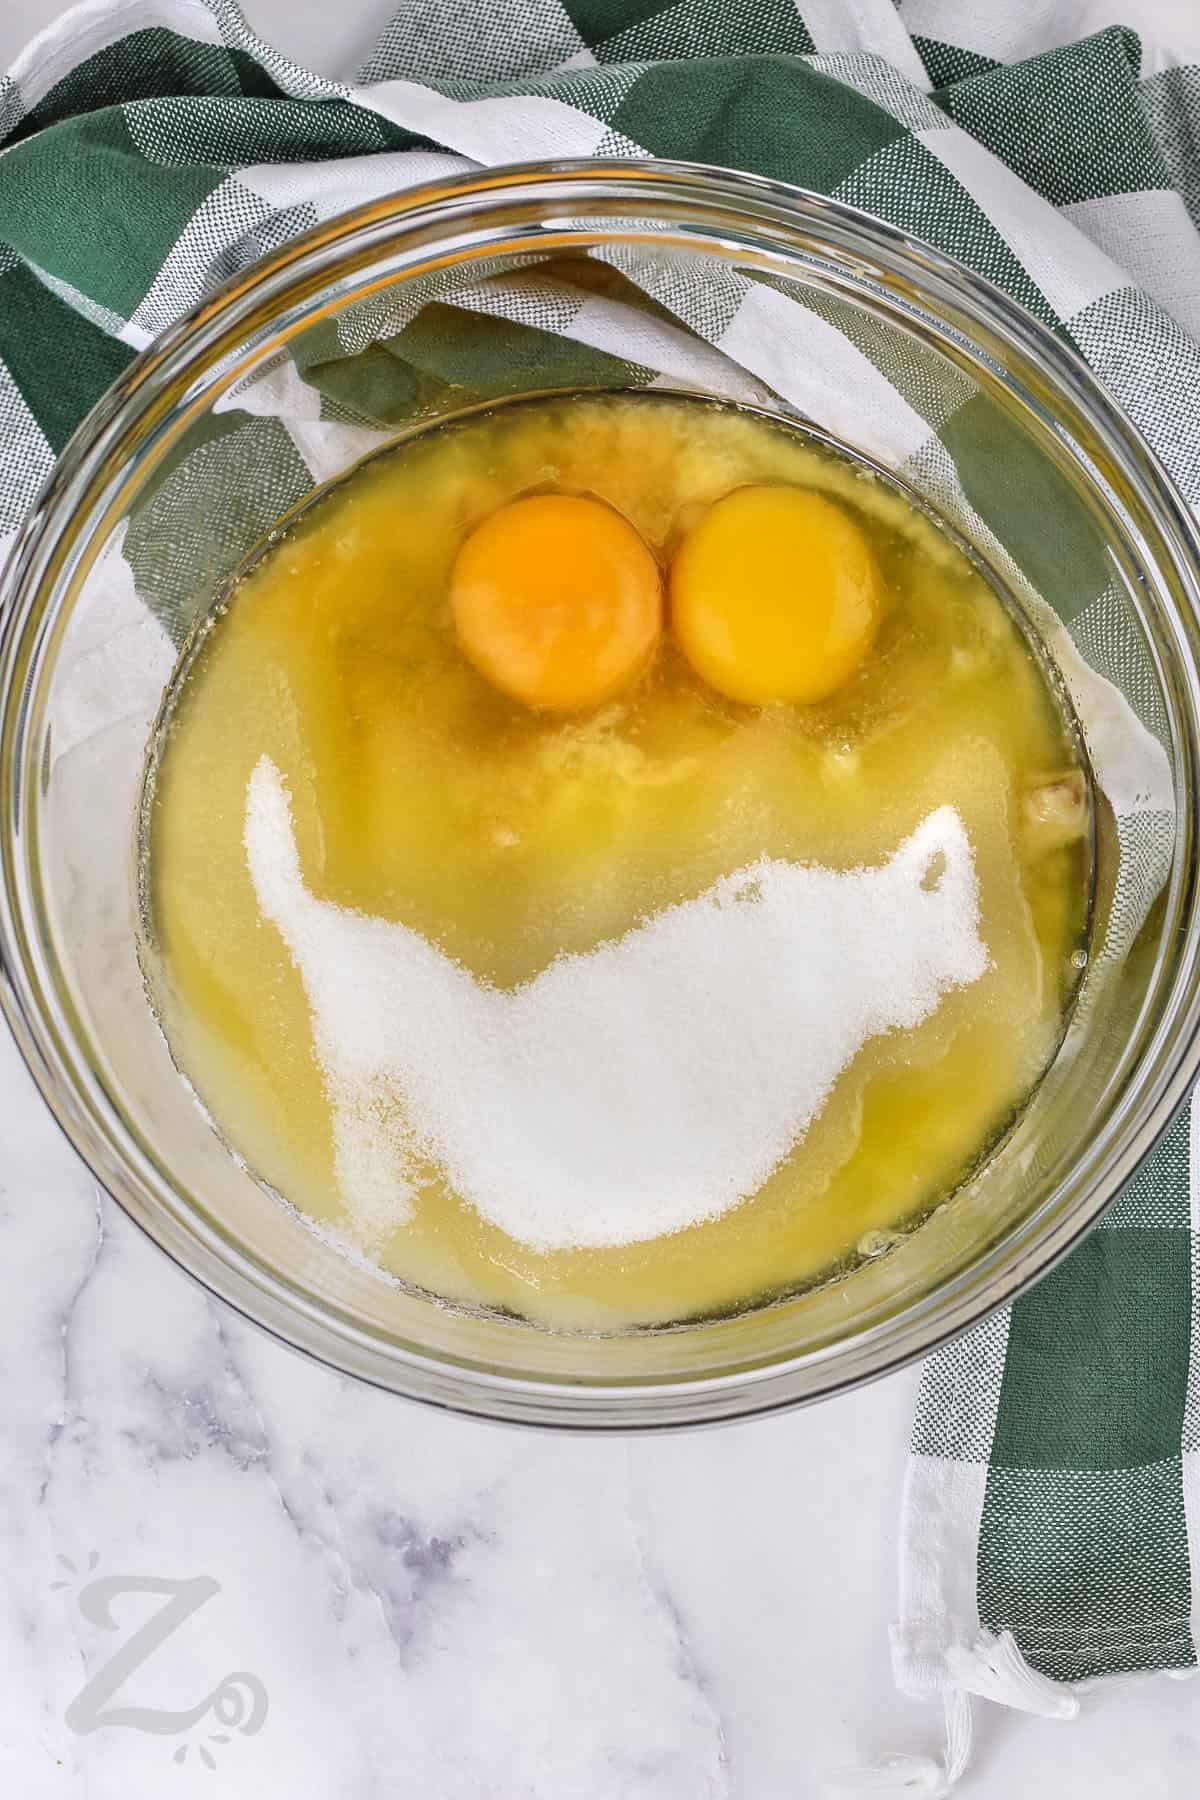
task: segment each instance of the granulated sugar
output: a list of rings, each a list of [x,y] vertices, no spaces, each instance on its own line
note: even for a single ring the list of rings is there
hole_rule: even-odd
[[[279,930],[303,979],[334,1121],[336,1176],[356,1229],[368,1245],[410,1215],[417,1172],[433,1164],[463,1199],[514,1238],[540,1249],[621,1245],[660,1236],[715,1217],[754,1193],[803,1136],[842,1071],[872,1036],[921,1024],[950,989],[975,982],[986,970],[973,854],[959,814],[939,807],[881,866],[847,871],[762,859],[587,953],[561,956],[530,981],[508,992],[480,981],[410,928],[316,899],[303,884],[287,792],[275,764],[263,757],[248,783],[244,841],[260,912]]]

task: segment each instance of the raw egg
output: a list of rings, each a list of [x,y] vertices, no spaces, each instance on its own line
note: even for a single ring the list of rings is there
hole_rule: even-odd
[[[809,703],[827,698],[853,674],[872,646],[880,615],[880,576],[864,533],[843,509],[812,490],[780,486],[741,487],[715,503],[681,545],[670,571],[671,621],[676,640],[694,670],[716,690],[737,701],[758,705],[778,701]]]
[[[450,598],[458,639],[465,656],[488,681],[509,696],[537,709],[566,710],[599,705],[615,696],[640,673],[650,656],[662,627],[662,584],[657,562],[642,538],[620,513],[596,499],[566,495],[534,495],[506,504],[484,520],[462,544],[451,573]]]

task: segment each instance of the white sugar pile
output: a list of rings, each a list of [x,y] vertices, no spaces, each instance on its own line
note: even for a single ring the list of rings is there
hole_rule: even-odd
[[[280,932],[303,979],[334,1117],[337,1179],[357,1230],[368,1245],[410,1214],[414,1169],[435,1164],[458,1194],[511,1236],[537,1248],[618,1245],[658,1237],[720,1214],[755,1192],[806,1131],[842,1070],[872,1036],[921,1023],[949,990],[978,980],[987,966],[972,853],[961,819],[950,806],[934,811],[882,866],[845,872],[764,859],[585,954],[564,955],[512,992],[481,983],[412,929],[317,900],[305,887],[295,846],[289,798],[276,766],[264,757],[248,787],[244,845],[261,912]]]

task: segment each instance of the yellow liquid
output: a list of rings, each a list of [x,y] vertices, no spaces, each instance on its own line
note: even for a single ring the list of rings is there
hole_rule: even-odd
[[[794,431],[724,406],[662,394],[528,400],[429,431],[370,461],[320,498],[255,563],[183,662],[153,771],[147,837],[155,994],[172,1049],[221,1131],[259,1176],[323,1228],[354,1238],[334,1173],[333,1127],[302,983],[275,928],[261,919],[242,844],[248,782],[260,757],[270,756],[289,786],[304,880],[317,897],[413,927],[476,976],[505,989],[532,978],[562,952],[586,951],[762,856],[843,868],[882,863],[936,806],[956,807],[974,850],[988,972],[947,995],[920,1027],[872,1039],[845,1070],[806,1134],[758,1192],[722,1216],[662,1237],[617,1247],[539,1251],[507,1235],[454,1193],[436,1167],[424,1168],[413,1215],[371,1248],[387,1272],[452,1300],[502,1307],[571,1329],[659,1322],[743,1306],[835,1272],[918,1219],[957,1185],[1018,1111],[1057,1045],[1086,927],[1089,869],[1086,793],[1072,736],[1038,662],[998,596],[947,537],[890,485]],[[460,655],[448,613],[447,576],[463,537],[496,508],[530,490],[593,494],[625,514],[666,566],[681,538],[715,500],[739,486],[767,481],[807,486],[847,508],[869,538],[883,578],[884,614],[871,654],[838,693],[815,705],[738,706],[703,685],[665,636],[653,665],[627,695],[588,715],[538,715],[495,691]]]

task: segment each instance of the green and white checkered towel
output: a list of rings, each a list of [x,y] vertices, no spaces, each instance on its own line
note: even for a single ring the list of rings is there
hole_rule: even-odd
[[[0,541],[12,534],[74,425],[140,346],[227,275],[344,206],[475,163],[642,153],[746,168],[817,189],[878,214],[983,272],[1076,346],[1144,431],[1194,506],[1200,498],[1200,68],[1177,68],[1121,27],[1054,48],[1043,38],[1045,8],[992,0],[984,25],[953,0],[705,0],[407,0],[354,82],[317,78],[258,40],[230,0],[91,0],[39,38],[0,89]],[[1190,1670],[1197,1662],[1200,1535],[1200,1185],[1191,1177],[1198,1139],[1184,1115],[1100,1229],[1030,1295],[930,1361],[923,1378],[904,1502],[900,1619],[893,1645],[902,1686],[952,1695],[947,1762],[894,1762],[874,1779],[934,1793],[961,1770],[966,1691],[1064,1715],[1076,1705],[1070,1685],[1117,1673]],[[362,388],[354,361],[334,362],[302,383],[311,403],[283,423],[258,401],[220,422],[230,501],[249,540],[312,480],[312,420],[386,428],[389,406]],[[155,558],[171,528],[169,479],[146,529],[131,528],[125,551],[148,603],[177,634],[195,575]],[[391,376],[433,387],[464,376],[427,322],[391,321]],[[560,298],[543,289],[544,316],[496,295],[459,301],[507,320],[514,366],[542,367]],[[1103,594],[1082,594],[1063,614],[1091,666],[1105,673],[1103,635],[1087,636]],[[637,364],[600,330],[588,351],[600,373],[647,381],[670,364]],[[929,430],[952,436],[953,396],[940,395]],[[721,346],[729,317],[697,328]]]

